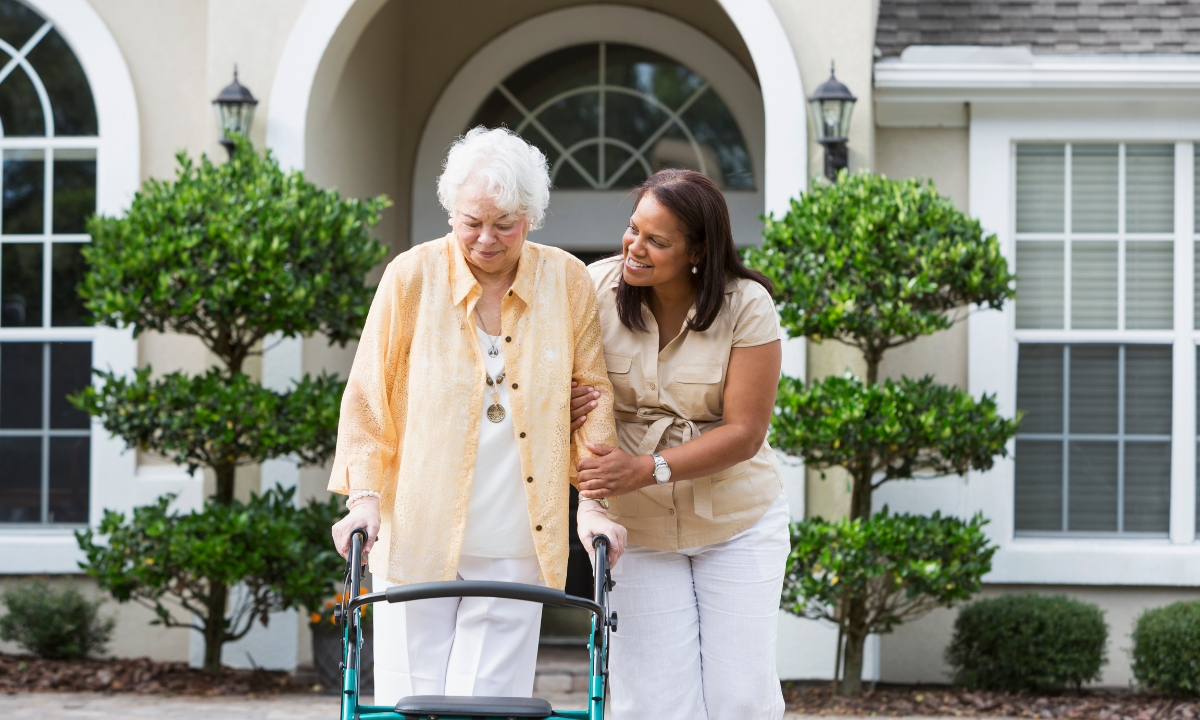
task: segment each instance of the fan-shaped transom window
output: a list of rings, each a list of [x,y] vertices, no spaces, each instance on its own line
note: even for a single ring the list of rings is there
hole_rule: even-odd
[[[623,44],[605,42],[574,46],[551,52],[521,67],[496,86],[471,120],[470,126],[509,127],[543,150],[551,165],[555,189],[624,190],[664,167],[681,167],[699,170],[712,178],[725,190],[753,190],[755,185],[750,155],[742,135],[727,106],[703,78],[678,62],[650,50]]]
[[[0,335],[0,523],[87,523],[89,510],[90,419],[65,399],[90,384],[92,346],[77,288],[83,276],[82,245],[87,242],[86,221],[96,210],[98,123],[94,100],[81,64],[51,22],[30,7],[15,0],[0,1]]]

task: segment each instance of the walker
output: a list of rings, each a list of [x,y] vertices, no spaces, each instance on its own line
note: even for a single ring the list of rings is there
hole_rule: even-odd
[[[345,598],[352,598],[347,605],[336,610],[343,633],[343,643],[341,720],[474,720],[480,718],[568,718],[576,720],[602,720],[606,687],[609,631],[617,629],[617,613],[608,611],[608,593],[613,588],[608,561],[608,537],[595,536],[595,600],[567,595],[564,591],[526,584],[483,581],[457,581],[433,582],[389,587],[386,591],[359,595],[363,567],[362,550],[366,535],[364,530],[356,529],[352,534],[345,579]],[[549,701],[537,698],[462,696],[413,696],[402,698],[394,707],[363,705],[359,699],[359,656],[362,640],[360,617],[363,605],[383,601],[391,603],[443,597],[491,597],[538,602],[551,607],[577,607],[591,612],[589,706],[587,710],[553,710]]]

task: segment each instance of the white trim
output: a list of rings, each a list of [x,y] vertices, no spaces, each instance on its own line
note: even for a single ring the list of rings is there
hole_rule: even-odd
[[[471,57],[444,88],[423,130],[413,169],[411,239],[414,244],[442,236],[447,231],[446,216],[436,197],[436,183],[447,148],[463,130],[487,95],[514,70],[554,50],[578,44],[607,41],[643,46],[677,61],[701,76],[726,105],[742,133],[752,159],[757,191],[727,191],[732,215],[756,219],[763,209],[766,155],[763,101],[751,76],[728,51],[694,27],[661,13],[619,5],[589,5],[548,12],[519,24],[493,39]],[[626,193],[617,191],[612,198],[553,190],[548,222],[537,241],[589,249],[619,245],[619,233],[628,215]],[[556,218],[569,218],[572,231],[556,229]],[[739,206],[750,202],[756,207],[738,214]],[[582,199],[594,200],[595,207],[581,207]],[[579,235],[591,229],[596,237]]]
[[[1014,258],[1013,208],[1015,201],[1013,161],[1015,143],[1026,140],[1063,141],[1102,139],[1116,141],[1169,140],[1176,143],[1175,233],[1176,251],[1174,325],[1171,331],[1101,332],[1015,330],[1015,308],[1011,302],[1001,311],[976,311],[969,318],[969,391],[974,395],[995,392],[1001,413],[1010,417],[1015,411],[1017,340],[1087,340],[1154,341],[1174,343],[1171,539],[1014,538],[1014,464],[1011,458],[1001,459],[989,473],[971,473],[967,483],[942,482],[937,506],[968,515],[981,510],[990,519],[989,536],[1000,545],[987,583],[1183,586],[1200,585],[1200,544],[1194,542],[1195,456],[1195,332],[1192,328],[1191,290],[1192,282],[1192,164],[1180,164],[1181,154],[1191,152],[1190,138],[1200,138],[1200,119],[1179,116],[1137,120],[1120,116],[1117,107],[1098,117],[1091,106],[1065,104],[1055,110],[1054,117],[1038,119],[1029,106],[990,104],[972,108],[969,145],[969,207],[988,233],[997,233],[1005,257]],[[884,499],[899,507],[903,496],[889,496]]]
[[[1077,89],[1131,91],[1200,90],[1200,58],[1193,55],[1035,55],[1026,47],[1001,48],[966,46],[910,46],[897,58],[884,59],[875,64],[875,86],[878,91],[909,90],[967,90],[980,92],[1013,90],[1046,91]]]
[[[272,149],[284,169],[303,169],[305,165],[305,150],[307,117],[313,84],[322,61],[334,63],[334,77],[340,77],[340,71],[362,32],[387,0],[308,0],[297,19],[281,55],[269,97],[266,137],[266,145]]]
[[[96,105],[99,138],[37,138],[5,139],[4,146],[59,147],[95,147],[97,151],[97,212],[109,214],[123,213],[140,184],[140,140],[138,107],[131,76],[115,39],[95,9],[85,0],[26,0],[31,7],[54,25],[81,64]],[[124,442],[107,434],[97,422],[92,422],[90,524],[98,523],[105,508],[127,509],[146,498],[136,497],[139,485],[134,483],[136,454],[125,451]],[[0,574],[19,572],[78,573],[79,552],[70,533],[51,527],[10,529],[0,532]],[[107,328],[49,328],[42,330],[5,329],[0,338],[41,340],[84,339],[93,341],[93,365],[126,374],[136,366],[137,344],[130,331]]]

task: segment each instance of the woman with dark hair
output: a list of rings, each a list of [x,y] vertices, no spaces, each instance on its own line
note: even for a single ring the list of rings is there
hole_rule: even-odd
[[[621,621],[611,644],[613,718],[726,718],[778,720],[785,710],[775,665],[777,613],[789,544],[790,514],[776,458],[766,439],[781,368],[781,334],[768,280],[743,265],[734,245],[728,210],[722,193],[707,176],[693,171],[670,169],[653,174],[639,189],[620,255],[589,266],[596,288],[606,364],[612,387],[619,448],[588,444],[595,456],[579,461],[579,534],[585,545],[612,520],[628,529],[628,546],[614,577],[619,589],[610,596]],[[578,426],[601,396],[590,387],[574,389],[572,418]]]

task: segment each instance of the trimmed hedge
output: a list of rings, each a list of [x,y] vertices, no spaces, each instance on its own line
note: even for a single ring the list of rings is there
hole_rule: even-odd
[[[1200,695],[1200,601],[1182,602],[1147,610],[1138,618],[1133,634],[1133,673],[1138,682],[1148,689],[1176,696],[1193,697]]]
[[[954,637],[946,652],[946,659],[953,669],[955,683],[971,688],[1014,691],[1027,690],[1058,690],[1068,686],[1079,688],[1083,683],[1099,679],[1101,666],[1106,662],[1105,651],[1108,630],[1102,612],[1097,606],[1062,596],[1020,594],[981,600],[962,609],[955,623]]]

